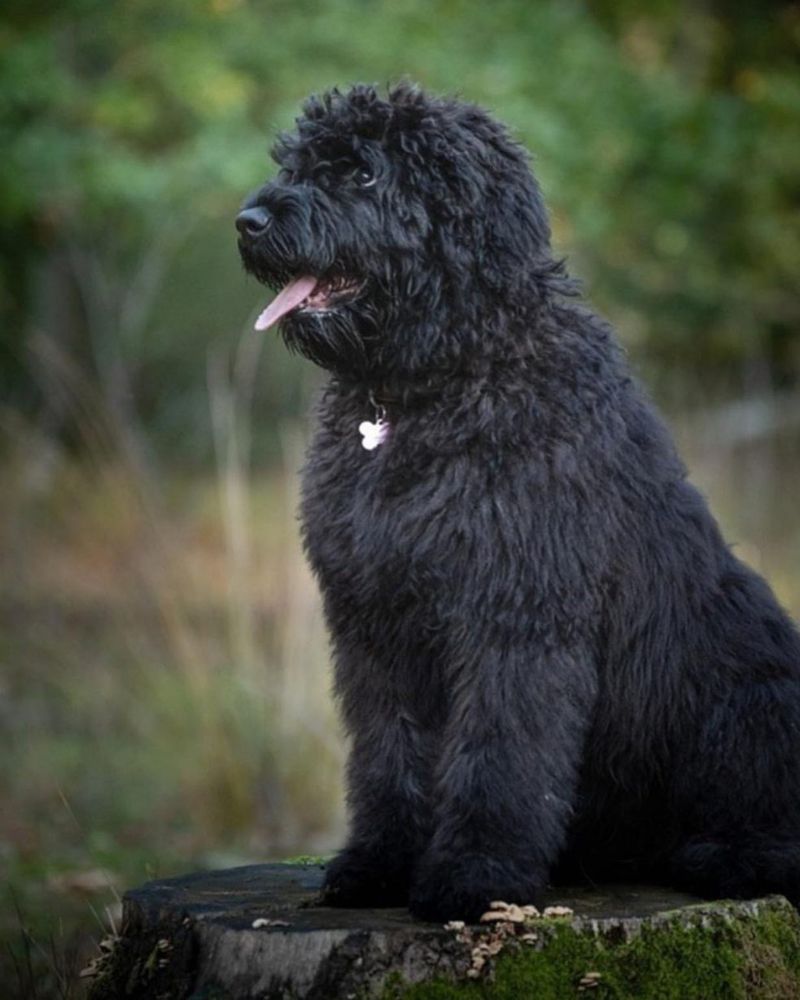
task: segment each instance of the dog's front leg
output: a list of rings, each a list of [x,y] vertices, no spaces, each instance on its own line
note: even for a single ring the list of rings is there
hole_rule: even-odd
[[[431,920],[462,919],[475,922],[494,900],[535,904],[547,882],[549,870],[563,844],[573,805],[584,739],[595,692],[594,672],[587,650],[544,641],[531,648],[497,643],[485,644],[454,675],[452,705],[434,788],[434,833],[415,874],[409,905],[415,916]]]
[[[402,705],[385,670],[366,655],[340,655],[336,657],[336,687],[352,743],[347,765],[347,794],[350,817],[350,831],[346,848],[327,866],[322,902],[336,906],[385,906],[407,905],[412,868],[422,851],[429,832],[430,812],[425,784],[430,779],[431,753],[427,740]]]

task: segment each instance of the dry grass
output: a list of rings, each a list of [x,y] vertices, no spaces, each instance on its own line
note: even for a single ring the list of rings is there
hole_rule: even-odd
[[[26,996],[63,996],[65,976],[53,959],[85,948],[85,934],[75,937],[76,927],[102,938],[118,887],[172,871],[330,849],[341,839],[343,823],[341,780],[343,746],[329,694],[329,665],[316,588],[304,563],[294,522],[296,478],[303,442],[299,426],[282,426],[283,463],[254,475],[249,468],[248,416],[241,385],[220,382],[212,385],[218,456],[218,474],[157,476],[89,407],[80,460],[55,450],[31,428],[7,413],[4,424],[9,443],[0,495],[0,713],[7,739],[0,767],[0,855],[13,899],[4,899],[0,936],[12,938],[13,956],[0,955],[0,986],[10,977]]]

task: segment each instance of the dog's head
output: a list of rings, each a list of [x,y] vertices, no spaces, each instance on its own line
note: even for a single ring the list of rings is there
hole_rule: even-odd
[[[256,326],[263,329],[279,321],[287,344],[319,364],[342,375],[373,381],[415,378],[468,363],[471,357],[502,348],[503,337],[545,296],[559,269],[552,261],[546,212],[523,150],[486,112],[471,104],[429,97],[407,83],[382,96],[372,87],[358,85],[345,94],[335,90],[307,101],[294,133],[280,136],[272,153],[280,168],[277,178],[250,196],[236,220],[243,263],[258,279],[280,291],[260,316]]]

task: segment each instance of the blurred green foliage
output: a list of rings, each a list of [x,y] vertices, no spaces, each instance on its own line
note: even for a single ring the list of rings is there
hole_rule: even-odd
[[[568,255],[594,302],[614,320],[630,347],[658,372],[724,376],[735,390],[791,382],[800,368],[800,299],[795,288],[800,266],[800,5],[787,2],[547,1],[403,0],[6,0],[0,18],[0,321],[0,391],[16,408],[62,437],[74,433],[77,390],[64,390],[66,376],[97,389],[97,398],[126,432],[143,425],[161,445],[189,459],[207,454],[206,360],[209,351],[229,349],[265,296],[240,273],[231,222],[240,199],[268,173],[268,138],[277,128],[290,126],[300,100],[310,91],[358,80],[386,82],[406,75],[429,87],[479,100],[512,125],[530,149],[552,211],[557,248]],[[274,350],[263,376],[260,422],[298,408],[301,364]]]

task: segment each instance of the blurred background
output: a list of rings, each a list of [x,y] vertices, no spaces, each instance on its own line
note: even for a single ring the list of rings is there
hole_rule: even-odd
[[[0,861],[2,872],[0,995],[79,997],[76,972],[118,918],[121,889],[155,875],[331,850],[342,838],[342,741],[329,696],[328,659],[316,593],[299,551],[294,511],[309,400],[320,374],[250,328],[266,294],[240,270],[232,223],[240,200],[271,172],[268,145],[276,129],[290,127],[303,96],[331,85],[409,77],[436,91],[458,92],[491,108],[528,146],[551,209],[555,241],[595,306],[615,323],[636,367],[669,418],[691,470],[742,557],[766,574],[795,617],[800,610],[800,4],[765,0],[541,0],[119,0],[5,0],[0,15],[0,468]]]

